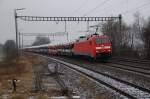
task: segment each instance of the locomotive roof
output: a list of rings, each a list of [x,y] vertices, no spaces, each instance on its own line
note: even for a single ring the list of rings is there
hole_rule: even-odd
[[[92,34],[93,35],[81,36],[79,37],[79,41],[80,39],[91,38],[109,38],[109,36],[104,35]]]
[[[104,36],[97,35],[99,36],[94,36],[92,37],[101,38],[109,38],[109,36],[103,35]]]
[[[58,46],[56,47],[63,46],[68,46],[73,44],[73,42],[69,42],[71,43],[59,44],[56,45],[52,44],[46,44],[35,46],[26,47],[22,48],[25,49],[36,48],[47,47],[54,47]]]
[[[45,44],[41,45],[35,46],[24,47],[23,49],[33,48],[46,47],[53,45],[51,44]]]

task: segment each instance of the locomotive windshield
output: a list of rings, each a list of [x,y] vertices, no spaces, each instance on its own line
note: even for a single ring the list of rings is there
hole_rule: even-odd
[[[110,43],[110,39],[108,38],[96,38],[96,44],[101,44]]]

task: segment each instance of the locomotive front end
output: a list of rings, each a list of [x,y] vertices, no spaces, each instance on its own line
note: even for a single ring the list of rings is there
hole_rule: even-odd
[[[103,36],[99,37],[95,38],[96,49],[95,47],[96,51],[96,58],[107,58],[111,57],[112,51],[112,45],[109,37],[105,36]]]

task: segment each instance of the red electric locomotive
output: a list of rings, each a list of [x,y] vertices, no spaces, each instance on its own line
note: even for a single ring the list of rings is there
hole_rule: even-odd
[[[94,59],[100,58],[107,59],[111,56],[112,52],[112,45],[109,37],[107,36],[102,36],[95,34],[85,37],[80,37],[80,38],[75,44],[74,42],[73,53],[76,55],[81,55],[88,56]]]
[[[81,36],[76,42],[72,43],[65,44],[53,46],[49,46],[49,54],[52,55],[62,55],[71,56],[75,55],[77,56],[81,55],[79,56],[84,56],[88,57],[92,59],[103,59],[107,60],[111,55],[112,53],[112,45],[109,37],[107,36],[101,36],[97,34],[92,34],[94,35],[86,36]]]

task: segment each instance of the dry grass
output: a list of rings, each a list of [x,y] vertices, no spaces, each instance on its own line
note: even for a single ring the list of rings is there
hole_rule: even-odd
[[[17,94],[16,95],[12,95],[11,99],[26,99],[27,97],[25,95]]]
[[[17,62],[7,62],[6,64],[6,61],[0,64],[0,91],[1,95],[6,93],[9,94],[11,93],[12,97],[12,99],[24,99],[22,98],[18,98],[22,96],[23,95],[16,95],[18,96],[14,95],[17,93],[22,94],[28,94],[28,91],[31,90],[32,80],[32,64],[27,60],[30,60],[26,57],[28,56],[21,56]],[[21,81],[17,83],[17,92],[12,94],[11,91],[12,93],[11,89],[11,86],[9,82],[9,80],[14,79],[12,78],[15,78]]]
[[[12,98],[13,99],[27,99],[22,97],[26,97],[33,93],[29,93],[31,92],[32,82],[32,66],[35,64],[37,64],[37,61],[41,61],[39,60],[35,57],[27,55],[22,55],[24,56],[21,56],[17,62],[14,61],[10,63],[9,62],[5,63],[4,62],[0,64],[0,96],[7,93],[8,95],[9,93]],[[14,79],[12,78],[15,78],[21,81],[17,83],[17,91],[14,93],[12,93],[10,88],[11,88],[10,84],[8,80]]]
[[[40,95],[36,98],[39,99],[47,99],[47,96],[45,95]]]
[[[35,55],[31,55],[26,53],[27,54],[22,55],[17,62],[14,61],[10,63],[0,63],[0,99],[2,95],[9,95],[9,99],[26,99],[30,96],[36,97],[34,98],[37,99],[47,99],[48,96],[57,96],[61,95],[62,92],[60,90],[50,89],[49,88],[48,92],[41,92],[33,93],[32,89],[32,85],[33,81],[32,82],[33,71],[33,67],[45,64],[47,64],[47,59],[39,57]],[[18,79],[21,81],[17,83],[17,91],[13,93],[10,88],[10,85],[8,81],[9,80],[13,79],[14,78]]]

